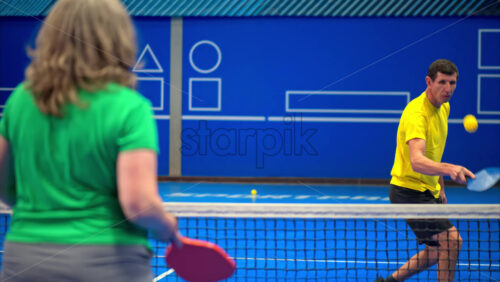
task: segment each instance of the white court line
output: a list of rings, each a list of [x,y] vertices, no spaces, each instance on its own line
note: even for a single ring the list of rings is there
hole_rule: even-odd
[[[234,260],[243,260],[266,261],[273,261],[296,262],[302,262],[325,263],[334,263],[369,264],[379,264],[396,265],[403,264],[407,261],[401,262],[388,261],[384,261],[352,260],[340,260],[330,259],[326,260],[310,259],[297,259],[275,258],[258,258],[238,257],[234,258]],[[457,265],[460,266],[485,267],[491,267],[500,268],[500,264],[473,263],[462,262],[458,262]],[[169,275],[175,271],[171,269],[156,278],[160,279]],[[154,282],[159,280],[153,280]]]
[[[156,282],[160,280],[173,273],[174,271],[174,269],[169,269],[169,270],[160,275],[153,279],[153,282]]]
[[[303,262],[326,263],[340,263],[363,264],[386,264],[390,265],[395,264],[395,265],[404,264],[405,262],[378,261],[358,260],[328,260],[306,259],[294,259],[272,258],[240,258],[233,258],[236,260],[244,260],[267,261],[274,261],[297,262]],[[482,264],[474,263],[458,262],[457,265],[460,266],[488,267],[500,267],[500,264]]]
[[[328,195],[324,194],[318,195],[301,195],[277,194],[257,195],[255,196],[247,194],[243,194],[205,193],[185,193],[176,192],[172,193],[165,193],[164,196],[169,197],[186,197],[205,198],[214,197],[228,199],[240,199],[251,198],[255,197],[257,199],[292,199],[299,200],[308,199],[327,200],[331,199],[336,200],[358,200],[379,201],[377,200],[385,201],[389,201],[389,198],[386,196],[378,196],[360,195],[356,196],[342,195]]]

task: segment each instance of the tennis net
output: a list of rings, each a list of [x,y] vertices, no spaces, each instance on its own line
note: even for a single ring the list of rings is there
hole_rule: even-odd
[[[374,281],[378,276],[387,277],[425,246],[419,245],[412,230],[407,226],[405,219],[450,219],[459,231],[463,241],[456,265],[455,281],[500,281],[500,205],[370,205],[278,204],[167,203],[164,207],[176,215],[181,233],[188,237],[210,241],[219,245],[235,260],[238,269],[229,281]],[[152,263],[155,281],[183,281],[165,265],[164,256],[165,244],[151,240],[154,251]],[[411,277],[408,281],[437,281],[437,265]],[[8,214],[3,214],[1,222],[2,238],[8,226]]]

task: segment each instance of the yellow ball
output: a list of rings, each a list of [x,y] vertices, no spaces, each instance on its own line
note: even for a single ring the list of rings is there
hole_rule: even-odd
[[[252,189],[251,192],[252,195],[256,195],[257,194],[257,190],[256,189]]]
[[[469,115],[466,115],[463,120],[463,124],[466,131],[470,133],[474,133],[477,129],[478,127],[478,123],[474,115]]]

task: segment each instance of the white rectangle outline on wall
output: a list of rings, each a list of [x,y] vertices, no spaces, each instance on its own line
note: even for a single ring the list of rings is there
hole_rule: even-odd
[[[287,90],[285,100],[286,112],[299,112],[330,113],[364,113],[387,114],[401,114],[405,106],[409,103],[410,99],[410,92],[379,91],[305,91]],[[396,96],[402,96],[406,97],[406,104],[397,110],[366,109],[319,109],[297,108],[290,108],[290,95],[308,95],[306,96],[315,95],[361,95]]]
[[[478,68],[480,69],[499,70],[500,70],[500,65],[498,66],[483,66],[481,61],[482,59],[482,33],[485,32],[494,32],[499,33],[499,37],[500,35],[500,29],[478,29]]]

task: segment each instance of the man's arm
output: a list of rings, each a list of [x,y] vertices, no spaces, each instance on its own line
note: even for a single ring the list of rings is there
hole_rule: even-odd
[[[416,172],[426,175],[435,175],[444,176],[446,175],[451,177],[453,181],[462,184],[466,184],[466,177],[475,178],[475,175],[466,168],[462,166],[446,163],[442,163],[436,162],[430,159],[425,156],[426,145],[426,141],[423,139],[416,138],[408,141],[409,150],[412,169]]]
[[[8,142],[4,137],[0,135],[0,200],[11,207],[15,202],[15,187],[14,170],[11,151],[10,146]]]
[[[440,176],[439,179],[439,183],[441,187],[440,193],[440,197],[442,201],[443,204],[447,204],[447,198],[445,193],[445,189],[443,176]]]

